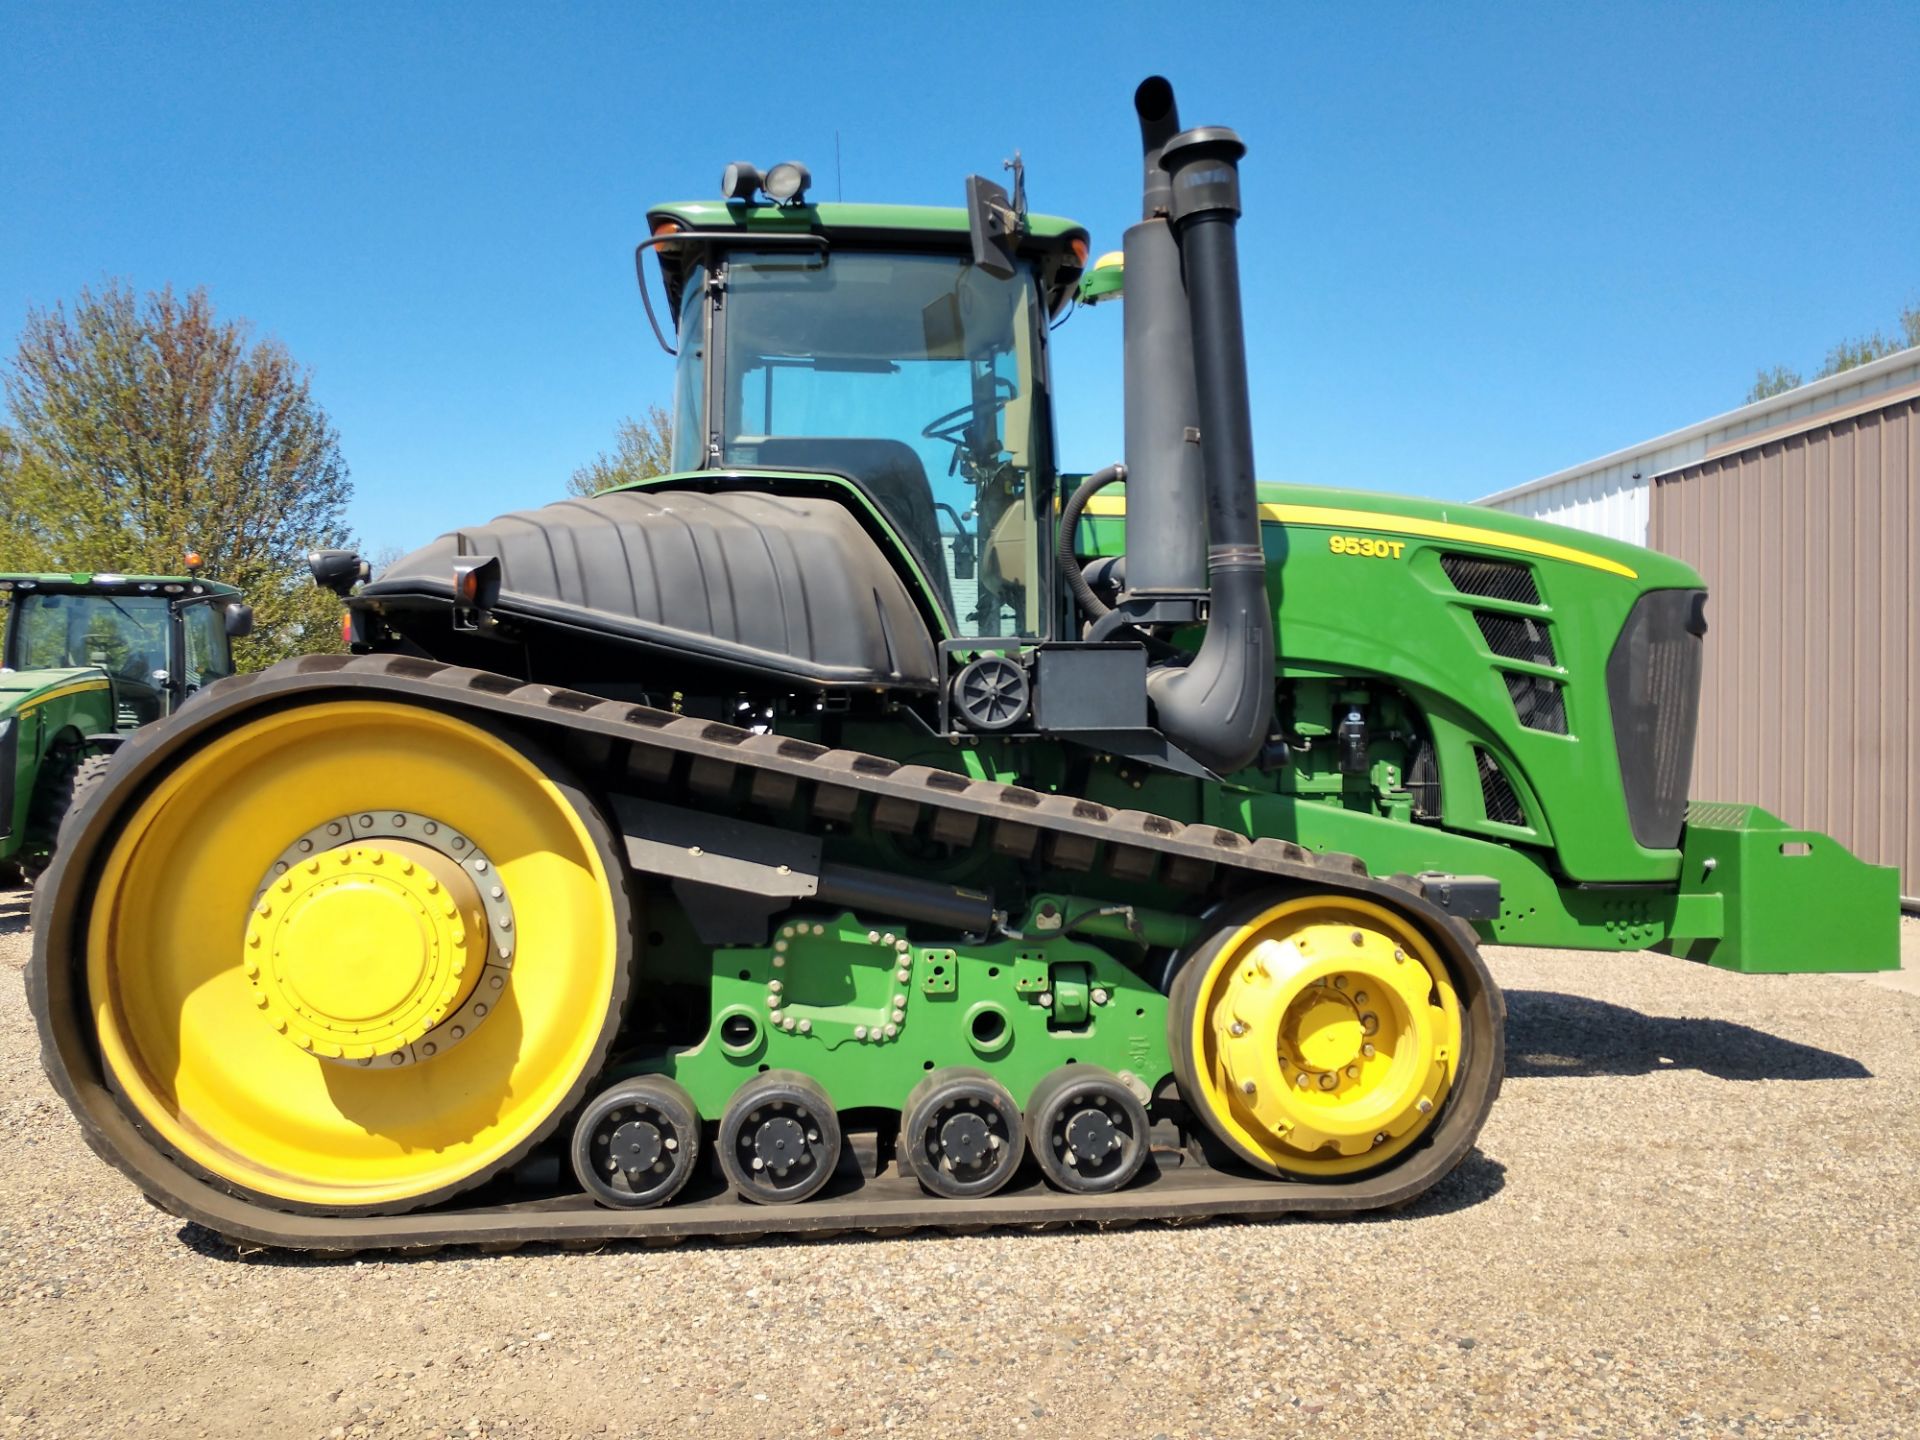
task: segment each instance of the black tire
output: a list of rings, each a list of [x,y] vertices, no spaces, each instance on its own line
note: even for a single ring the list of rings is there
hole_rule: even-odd
[[[115,758],[111,753],[86,754],[76,761],[62,765],[43,801],[36,809],[35,828],[53,838],[46,851],[35,854],[24,854],[18,864],[24,879],[31,881],[46,869],[69,821],[104,779]]]
[[[832,1176],[841,1150],[841,1126],[828,1094],[813,1078],[795,1070],[771,1070],[747,1082],[734,1095],[720,1121],[716,1149],[724,1175],[742,1197],[760,1204],[798,1203],[817,1193]]]
[[[592,1100],[574,1127],[571,1150],[574,1173],[586,1191],[599,1203],[614,1208],[648,1208],[665,1204],[678,1194],[698,1167],[702,1122],[688,1091],[665,1076],[640,1076],[618,1083]]]
[[[1035,1089],[1027,1109],[1027,1138],[1044,1175],[1055,1187],[1075,1194],[1103,1194],[1122,1189],[1140,1173],[1149,1152],[1149,1127],[1144,1105],[1116,1075],[1098,1066],[1076,1062],[1049,1073]]]
[[[993,1194],[1005,1186],[1018,1169],[1025,1149],[1022,1115],[1010,1091],[984,1071],[968,1067],[948,1067],[927,1075],[914,1088],[905,1104],[898,1155],[904,1167],[932,1194],[945,1198],[974,1198]]]

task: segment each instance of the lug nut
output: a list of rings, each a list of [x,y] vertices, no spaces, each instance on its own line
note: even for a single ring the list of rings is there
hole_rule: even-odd
[[[1236,1019],[1229,1025],[1229,1033],[1236,1038],[1243,1036],[1247,1033],[1248,1027],[1246,1023]]]
[[[1431,1113],[1433,1109],[1433,1104],[1430,1099],[1423,1097],[1418,1102],[1416,1107],[1419,1113],[1423,1115]]]

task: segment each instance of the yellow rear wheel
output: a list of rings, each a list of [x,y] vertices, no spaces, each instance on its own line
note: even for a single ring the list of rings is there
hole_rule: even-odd
[[[177,1153],[225,1184],[295,1208],[406,1209],[458,1192],[513,1162],[552,1128],[603,1061],[626,990],[630,946],[628,905],[605,829],[585,799],[496,735],[436,711],[386,702],[346,701],[301,706],[247,722],[181,759],[123,822],[103,863],[87,931],[87,988],[98,1044],[122,1103]]]
[[[1219,1140],[1245,1161],[1270,1173],[1301,1178],[1334,1178],[1385,1165],[1413,1145],[1436,1123],[1458,1075],[1463,1049],[1462,1004],[1453,978],[1432,943],[1402,914],[1356,896],[1307,896],[1259,907],[1230,919],[1182,968],[1170,993],[1169,1036],[1177,1075],[1187,1104]]]

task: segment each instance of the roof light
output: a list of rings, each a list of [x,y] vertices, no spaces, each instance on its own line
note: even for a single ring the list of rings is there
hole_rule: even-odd
[[[761,188],[763,178],[757,167],[745,162],[733,162],[724,168],[722,180],[722,196],[729,201],[740,201],[752,204],[756,192]]]
[[[765,192],[776,204],[784,205],[804,203],[806,189],[811,185],[811,174],[802,163],[789,161],[774,165],[767,173],[761,185]]]
[[[188,550],[184,557],[186,566],[190,572],[200,567],[204,561],[198,551]]]

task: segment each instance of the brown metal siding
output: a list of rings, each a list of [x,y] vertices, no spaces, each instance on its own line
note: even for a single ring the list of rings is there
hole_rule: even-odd
[[[1829,832],[1863,858],[1901,869],[1903,896],[1920,896],[1920,641],[1920,401],[1912,399],[1657,476],[1652,495],[1649,543],[1698,567],[1710,587],[1709,621],[1692,794],[1702,800],[1756,801],[1792,824]]]

